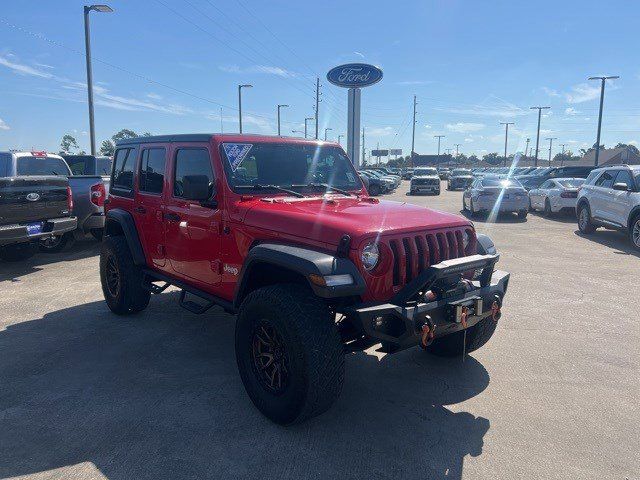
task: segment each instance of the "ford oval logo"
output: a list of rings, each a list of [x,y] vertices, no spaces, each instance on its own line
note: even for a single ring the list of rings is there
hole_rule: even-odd
[[[33,202],[34,202],[40,199],[40,194],[33,192],[35,193],[29,193],[26,197],[27,200]]]
[[[348,88],[356,88],[370,86],[380,81],[383,76],[382,70],[375,66],[367,64],[355,63],[335,67],[327,73],[327,80],[337,86]]]

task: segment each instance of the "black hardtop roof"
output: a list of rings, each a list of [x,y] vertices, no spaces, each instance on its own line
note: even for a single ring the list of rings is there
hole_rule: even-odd
[[[308,143],[315,142],[323,143],[322,141],[313,139],[303,139],[296,137],[281,136],[253,134],[221,133],[197,133],[195,134],[178,134],[134,137],[120,140],[116,142],[116,146],[131,145],[135,145],[147,143],[161,143],[184,142],[208,142],[214,137],[226,138],[231,138],[238,142],[239,139],[248,140],[252,138],[259,139],[279,139],[284,140],[291,139]],[[323,142],[331,144],[331,142]]]

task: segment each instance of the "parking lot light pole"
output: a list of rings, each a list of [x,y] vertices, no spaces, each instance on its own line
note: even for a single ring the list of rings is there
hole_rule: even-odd
[[[277,132],[278,136],[281,136],[280,119],[280,109],[283,108],[289,107],[289,105],[282,104],[278,104],[277,107]]]
[[[311,120],[315,120],[315,117],[309,117],[305,118],[304,136],[304,138],[307,138],[308,132],[307,134],[308,130],[307,122]]]
[[[538,167],[539,142],[540,129],[541,117],[541,111],[544,109],[548,109],[552,108],[548,106],[541,107],[543,106],[537,106],[533,107],[530,107],[530,109],[537,109],[538,111],[537,135],[536,138],[535,161],[534,167]]]
[[[438,158],[440,155],[440,150],[441,142],[441,138],[443,138],[446,136],[444,135],[433,135],[435,136],[433,137],[438,139]]]
[[[337,143],[340,144],[341,144],[341,137],[345,137],[344,136],[343,134],[339,134],[337,137]]]
[[[504,158],[504,162],[503,166],[505,166],[506,168],[507,162],[507,155],[508,135],[508,131],[509,125],[514,125],[514,123],[512,122],[500,122],[501,125],[505,125],[505,139]]]
[[[597,167],[599,164],[599,151],[600,145],[601,129],[603,109],[603,105],[605,86],[606,80],[611,79],[618,79],[620,76],[597,76],[593,77],[589,77],[588,80],[601,80],[601,89],[599,110],[599,114],[597,132],[597,136],[595,152],[595,166]]]
[[[85,52],[87,76],[87,84],[88,100],[90,136],[91,155],[96,156],[96,143],[95,136],[94,113],[92,67],[91,62],[90,29],[89,15],[91,11],[95,11],[103,13],[109,13],[113,12],[113,9],[107,5],[93,5],[84,7]]]
[[[552,138],[547,138],[545,139],[550,141],[549,148],[549,154],[548,161],[549,167],[551,166],[551,162],[552,146],[553,140],[555,140],[558,138],[556,137],[550,137]]]
[[[328,127],[324,129],[324,141],[327,141],[327,132],[333,129],[329,127]]]
[[[566,144],[561,144],[559,145],[563,148],[562,149],[561,166],[563,166],[564,160],[565,148]]]
[[[243,134],[242,127],[242,88],[252,88],[253,86],[249,84],[240,84],[242,85],[238,85],[238,100],[239,122],[239,133]]]

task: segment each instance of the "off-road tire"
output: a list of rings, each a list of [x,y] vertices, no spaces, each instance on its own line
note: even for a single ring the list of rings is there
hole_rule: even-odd
[[[298,423],[322,413],[329,409],[339,396],[343,384],[345,364],[343,346],[333,316],[327,306],[306,287],[294,284],[284,284],[264,287],[250,293],[242,302],[236,322],[235,347],[238,369],[247,393],[254,404],[266,417],[278,424],[287,425]],[[264,321],[272,326],[281,338],[288,375],[287,381],[283,381],[283,391],[277,393],[271,392],[261,379],[255,363],[253,350],[254,332]]]
[[[51,239],[41,239],[38,244],[39,251],[45,253],[56,253],[61,251],[65,248],[68,243],[72,238],[73,235],[70,231],[61,235],[56,236]]]
[[[590,210],[589,206],[585,204],[581,204],[578,208],[577,212],[578,224],[579,229],[581,233],[586,234],[590,234],[595,232],[596,228],[591,221],[591,217]],[[582,218],[584,214],[586,217]]]
[[[629,225],[629,238],[633,247],[638,250],[640,250],[640,213],[634,216]]]
[[[498,322],[490,316],[486,317],[475,325],[467,329],[465,353],[469,353],[479,349],[489,341],[495,331]],[[461,356],[463,353],[463,346],[464,332],[460,331],[434,340],[432,344],[425,348],[427,352],[436,356],[443,357],[450,357]]]
[[[110,310],[119,315],[125,315],[139,312],[145,309],[148,305],[151,293],[142,287],[143,273],[141,268],[135,265],[125,238],[121,235],[120,236],[106,237],[102,243],[100,258],[100,274],[103,293],[107,304]],[[109,284],[108,279],[112,274],[117,280],[117,285]],[[115,272],[111,269],[115,268]]]
[[[103,240],[104,230],[103,228],[94,228],[90,230],[90,232],[94,239],[100,242]]]
[[[36,243],[28,242],[26,243],[13,244],[0,247],[0,259],[9,262],[16,262],[25,260],[33,256],[37,251]]]

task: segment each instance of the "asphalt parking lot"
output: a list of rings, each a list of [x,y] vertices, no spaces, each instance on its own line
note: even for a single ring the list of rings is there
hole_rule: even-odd
[[[246,395],[237,372],[233,347],[234,317],[216,311],[199,317],[178,307],[176,290],[154,297],[148,309],[139,315],[123,319],[110,313],[102,299],[98,274],[98,244],[88,238],[55,255],[39,255],[21,264],[0,264],[0,477],[99,479],[257,478],[302,479],[310,478],[527,479],[640,478],[640,323],[637,312],[640,284],[640,257],[621,233],[602,231],[588,237],[580,236],[574,218],[559,216],[550,220],[531,214],[525,222],[514,217],[475,220],[477,231],[491,235],[502,256],[498,267],[512,272],[503,318],[491,342],[464,360],[431,358],[416,348],[389,357],[370,351],[348,356],[345,386],[341,398],[329,412],[295,428],[277,427],[259,414]],[[443,191],[442,196],[406,196],[407,181],[398,192],[386,197],[459,213],[462,193]]]

